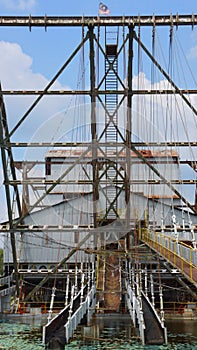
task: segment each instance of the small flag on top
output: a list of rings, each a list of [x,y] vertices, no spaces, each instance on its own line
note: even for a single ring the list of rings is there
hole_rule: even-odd
[[[107,15],[110,14],[110,10],[109,9],[105,4],[101,3],[99,5],[99,14],[103,15]]]

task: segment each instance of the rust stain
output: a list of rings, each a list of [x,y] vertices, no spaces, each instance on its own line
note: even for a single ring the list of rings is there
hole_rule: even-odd
[[[116,255],[106,256],[106,261],[105,282],[105,286],[104,303],[105,309],[112,311],[112,310],[116,312],[117,311],[119,310],[120,302],[120,278],[119,261],[119,257]]]

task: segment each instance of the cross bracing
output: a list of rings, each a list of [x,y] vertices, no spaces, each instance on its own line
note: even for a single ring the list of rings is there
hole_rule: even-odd
[[[34,88],[28,89],[1,89],[1,145],[5,187],[9,222],[0,226],[0,232],[10,233],[15,273],[24,271],[21,265],[26,233],[32,235],[32,242],[39,234],[49,250],[52,245],[58,246],[57,241],[50,241],[50,234],[67,237],[73,235],[74,240],[69,242],[71,249],[60,257],[55,267],[43,269],[53,274],[80,252],[97,257],[97,285],[99,297],[109,304],[106,294],[121,293],[121,267],[123,256],[127,256],[129,262],[136,260],[137,269],[131,278],[137,281],[140,264],[144,263],[144,257],[139,264],[133,251],[138,236],[151,248],[161,251],[179,264],[190,270],[189,280],[195,285],[195,267],[192,260],[185,266],[183,261],[188,253],[194,258],[193,251],[196,244],[196,202],[194,196],[196,185],[196,163],[195,152],[197,143],[193,133],[187,130],[187,120],[193,121],[193,131],[195,131],[197,110],[191,97],[196,95],[196,88],[181,87],[175,76],[170,76],[170,69],[164,68],[155,52],[156,28],[168,27],[172,38],[172,32],[185,26],[193,28],[197,23],[196,15],[185,16],[177,14],[166,16],[80,17],[9,17],[5,16],[0,18],[0,26],[27,27],[32,33],[35,27],[43,27],[47,33],[48,27],[78,27],[82,33],[82,37],[66,61],[43,90]],[[51,140],[45,140],[45,133],[41,140],[23,140],[18,138],[17,134],[31,119],[31,114],[43,99],[51,97],[83,97],[90,102],[87,140],[82,133],[78,140],[73,133],[68,141],[62,137],[55,139],[52,134]],[[53,85],[69,67],[80,52],[87,58],[88,66],[87,74],[83,72],[89,80],[86,88],[83,80],[82,87],[54,90]],[[15,124],[9,127],[9,114],[6,114],[6,97],[35,96],[35,100],[21,116]],[[183,234],[190,238],[191,247],[185,247],[181,263],[176,255],[179,250],[179,237]],[[115,267],[112,272],[116,275],[117,284],[115,290],[109,289],[109,267],[113,258]],[[152,48],[145,44],[141,33],[144,27],[152,30],[153,39]],[[144,62],[151,69],[151,83],[147,87],[140,70]],[[20,160],[21,153],[17,153],[20,149],[35,150],[35,159]],[[26,296],[26,301],[47,283],[48,276],[37,284]],[[159,239],[168,239],[170,235],[173,248],[176,244],[177,251],[167,247],[160,248]],[[111,43],[106,33],[113,31],[117,36],[122,29],[122,39]],[[179,169],[182,165],[188,167],[191,172],[188,178],[179,176]],[[192,185],[193,199],[188,199],[183,190],[184,185]],[[78,223],[75,216],[81,205],[81,212],[84,208],[89,221],[85,223],[85,214],[80,214]],[[169,209],[168,218],[172,219],[171,225],[165,223],[163,218]],[[152,121],[140,117],[140,112],[151,115]],[[141,215],[139,208],[145,201],[149,201]],[[46,149],[45,157],[36,160],[37,151],[43,154]],[[46,214],[48,209],[53,210],[54,222],[50,222],[52,216]],[[160,98],[161,106],[166,100],[165,112],[158,108]],[[174,114],[177,119],[177,131],[172,126]],[[156,231],[158,240],[148,242]],[[162,133],[157,135],[154,130],[161,126]],[[60,199],[61,205],[56,207],[55,196]],[[165,85],[157,86],[158,80],[165,81]],[[84,201],[91,196],[92,200],[91,205]],[[60,221],[56,220],[57,213],[61,213]],[[184,155],[184,150],[189,150],[189,157]],[[35,217],[39,218],[36,226],[33,221]],[[186,117],[180,113],[186,108]],[[78,114],[82,113],[83,108],[78,108]],[[89,241],[94,246],[88,247]],[[100,115],[103,120],[100,126]],[[72,219],[73,223],[65,222]],[[76,119],[70,114],[70,119]],[[184,156],[179,156],[180,150]],[[16,280],[18,294],[19,286]],[[14,212],[13,207],[18,207]]]

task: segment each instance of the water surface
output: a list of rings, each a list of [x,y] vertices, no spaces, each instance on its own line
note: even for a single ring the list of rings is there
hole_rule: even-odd
[[[186,349],[197,350],[197,321],[167,321],[168,337],[168,344],[160,346],[142,346],[138,337],[138,335],[132,325],[129,318],[98,317],[90,327],[78,327],[77,331],[71,343],[65,346],[65,349],[87,349],[91,350],[104,349],[108,350],[113,349],[125,349],[166,350],[181,350]],[[0,322],[0,349],[9,350],[39,350],[44,349],[42,342],[42,326],[22,324],[10,322]]]

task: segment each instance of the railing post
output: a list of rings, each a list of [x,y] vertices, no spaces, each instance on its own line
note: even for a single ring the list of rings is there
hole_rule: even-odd
[[[181,268],[182,274],[184,271],[184,264],[183,257],[182,248],[183,250],[182,246],[182,244],[180,248],[180,253],[179,254],[181,258]]]
[[[132,281],[132,269],[131,262],[129,259],[128,268],[128,272],[129,282],[131,285]]]
[[[139,264],[139,284],[140,292],[142,289],[142,277],[141,264]]]
[[[122,279],[121,281],[122,277],[121,270],[120,259],[119,262],[119,291],[122,292],[121,291]],[[122,293],[121,293],[120,294],[120,298],[122,301]]]
[[[78,268],[76,264],[75,271],[75,283],[74,287],[76,288],[74,288],[75,294],[74,292],[75,296],[77,295],[78,287],[78,276],[77,278]]]
[[[83,298],[84,286],[84,277],[85,277],[84,273],[82,273],[81,284],[81,291],[80,304],[84,303],[83,302]]]
[[[150,275],[151,289],[151,295],[153,308],[155,306],[155,302],[154,291],[154,286],[153,277],[151,273]]]
[[[54,287],[53,286],[52,291],[51,299],[49,313],[47,320],[48,318],[48,323],[50,321],[52,316],[53,308],[54,301],[56,288]]]
[[[145,294],[147,298],[148,296],[148,277],[147,268],[147,264],[145,267]]]
[[[172,251],[170,246],[170,242],[173,242],[173,240],[171,240],[171,237],[167,237],[167,248],[168,258],[171,262],[171,251]],[[175,249],[173,244],[173,260],[175,257],[175,250],[174,252]]]
[[[182,211],[182,223],[183,229],[183,233],[185,233],[185,224],[184,213]]]
[[[143,310],[142,301],[142,295],[141,291],[142,291],[141,285],[139,285],[139,288],[137,297],[139,304],[139,322],[140,332],[142,343],[142,345],[145,345],[144,332],[145,325],[144,324]],[[138,284],[138,278],[136,278],[136,284]]]
[[[126,257],[125,262],[125,276],[129,281],[129,269],[128,264],[128,260]]]
[[[66,288],[65,303],[65,308],[68,304],[68,300],[69,290],[69,281],[70,277],[69,272],[67,276]]]
[[[92,266],[92,285],[91,286],[95,285],[94,284],[95,278],[95,264],[93,261]]]
[[[176,241],[177,244],[178,242],[178,234],[177,230],[176,217],[175,215],[172,215],[173,225],[174,230],[174,234]]]
[[[164,314],[163,303],[163,299],[162,286],[159,286],[159,290],[160,302],[160,315],[162,327],[164,327],[164,320],[165,322]]]
[[[192,281],[193,279],[193,274],[192,261],[192,250],[190,247],[190,277]]]
[[[70,320],[72,313],[73,306],[73,302],[75,291],[75,285],[73,285],[71,291],[71,299],[70,304],[69,315],[68,320]]]
[[[192,239],[193,248],[196,249],[197,249],[197,243],[195,238],[195,234],[192,226],[192,222],[190,219],[189,223],[190,231],[191,231]]]
[[[90,290],[90,288],[91,276],[90,278],[91,274],[90,265],[88,267],[88,294]]]
[[[164,220],[165,219],[161,218],[161,233],[164,234],[164,230],[165,226],[164,224]]]
[[[140,291],[139,288],[139,277],[137,272],[136,274],[136,295],[138,299]]]

